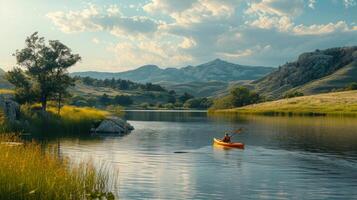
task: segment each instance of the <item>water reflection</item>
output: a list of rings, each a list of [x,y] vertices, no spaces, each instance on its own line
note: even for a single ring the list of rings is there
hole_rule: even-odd
[[[104,137],[88,140],[69,138],[61,140],[61,152],[66,155],[79,160],[92,158],[98,163],[108,163],[113,170],[119,170],[119,184],[117,189],[122,199],[235,199],[239,198],[252,199],[318,199],[335,198],[350,199],[357,197],[357,173],[357,120],[352,118],[302,117],[227,116],[211,116],[207,117],[206,113],[157,113],[153,112],[145,113],[129,112],[125,116],[136,129],[130,134],[123,137]],[[222,137],[224,131],[237,129],[244,126],[245,132],[240,135],[234,136],[234,140],[243,142],[247,145],[245,150],[226,150],[212,146],[212,137]]]

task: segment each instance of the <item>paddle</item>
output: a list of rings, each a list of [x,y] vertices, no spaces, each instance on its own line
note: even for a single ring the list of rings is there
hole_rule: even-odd
[[[233,133],[229,136],[232,137],[236,134],[242,133],[240,132],[244,129],[243,128],[239,128],[238,130],[233,131]]]

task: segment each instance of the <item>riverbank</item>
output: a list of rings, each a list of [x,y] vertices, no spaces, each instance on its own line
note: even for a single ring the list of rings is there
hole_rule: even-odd
[[[357,91],[348,91],[344,92],[327,93],[316,95],[298,97],[286,99],[250,105],[238,108],[218,110],[210,110],[208,114],[247,114],[270,115],[308,115],[312,116],[319,115],[330,115],[353,116],[357,116]]]
[[[32,142],[25,142],[13,135],[0,135],[0,199],[59,199],[63,200],[70,199],[94,199],[99,198],[114,199],[114,195],[109,191],[113,188],[109,183],[109,173],[105,170],[97,170],[89,163],[73,164],[68,159],[61,156],[58,151],[56,146],[50,146],[44,147],[39,144]]]

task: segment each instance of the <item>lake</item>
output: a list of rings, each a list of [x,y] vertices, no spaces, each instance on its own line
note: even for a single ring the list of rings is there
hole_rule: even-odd
[[[135,127],[134,131],[125,136],[104,136],[92,138],[64,138],[59,140],[61,153],[75,160],[81,160],[92,159],[98,166],[103,164],[113,171],[117,173],[118,182],[116,190],[121,199],[301,199],[357,199],[357,119],[351,118],[311,117],[218,116],[210,117],[204,112],[174,112],[130,111],[125,114],[125,118]],[[244,127],[244,132],[231,138],[235,141],[245,142],[246,146],[245,150],[235,149],[223,149],[212,145],[212,137],[222,137],[225,131],[235,130]]]

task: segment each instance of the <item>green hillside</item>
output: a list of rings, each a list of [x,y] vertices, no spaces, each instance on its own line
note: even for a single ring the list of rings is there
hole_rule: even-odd
[[[339,92],[322,94],[292,98],[250,105],[238,108],[221,110],[213,110],[209,113],[216,114],[251,114],[274,115],[357,115],[357,91],[347,91],[345,92]]]
[[[314,94],[328,92],[346,87],[346,85],[352,82],[357,82],[357,78],[356,73],[357,69],[357,46],[350,47],[334,48],[323,50],[317,50],[313,52],[305,53],[301,54],[295,62],[291,62],[279,67],[278,69],[263,78],[253,82],[253,86],[256,90],[258,92],[269,98],[278,98],[283,96],[286,92],[294,90],[300,90],[307,94]]]
[[[297,88],[297,90],[309,95],[310,94],[325,93],[334,90],[346,87],[346,85],[347,85],[353,82],[357,82],[357,63],[356,61],[338,70],[334,73],[330,75],[309,83]]]

